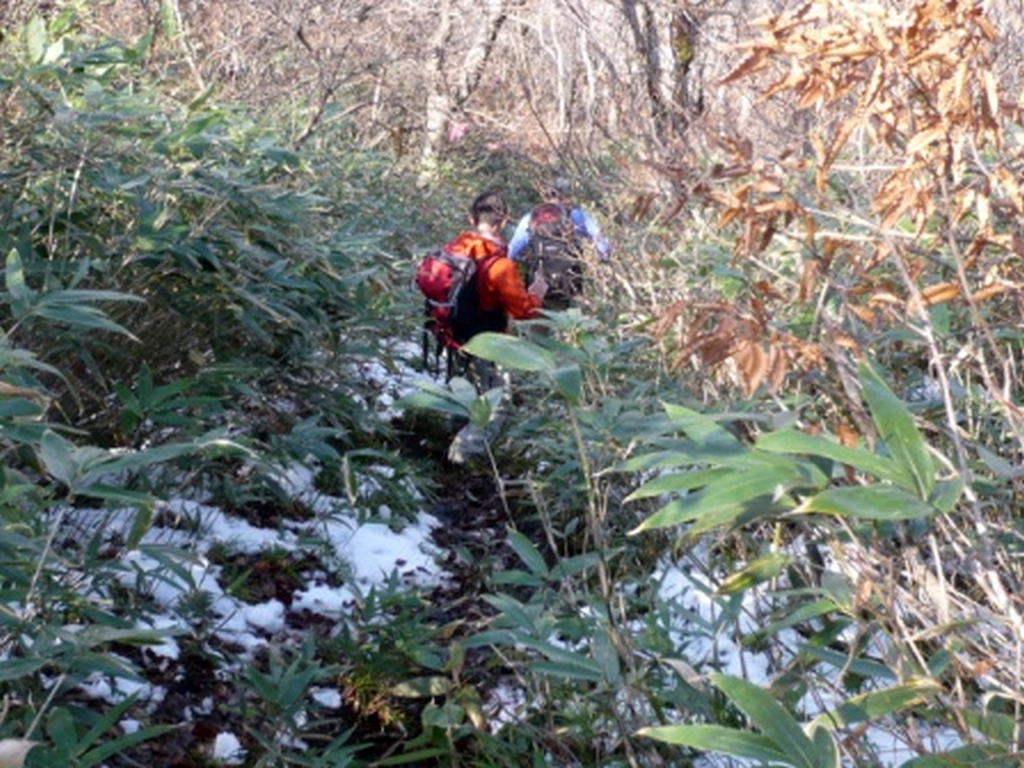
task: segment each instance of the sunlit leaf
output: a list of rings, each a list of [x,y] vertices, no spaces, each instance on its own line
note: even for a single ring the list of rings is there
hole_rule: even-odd
[[[426,698],[446,695],[452,688],[452,682],[450,678],[438,676],[429,676],[407,679],[392,686],[391,691],[394,695],[406,698]]]
[[[556,368],[555,359],[551,352],[533,343],[509,334],[493,333],[482,333],[475,336],[463,348],[464,352],[501,365],[513,370],[544,372],[553,372]]]
[[[30,63],[35,64],[42,62],[45,53],[49,42],[45,22],[41,16],[34,14],[29,20],[25,29],[25,38],[28,56]]]
[[[786,764],[786,755],[777,748],[772,741],[764,736],[736,729],[713,725],[679,725],[642,728],[637,735],[646,736],[670,744],[689,747],[706,752],[712,752],[774,764]]]
[[[692,522],[694,532],[730,523],[742,515],[755,516],[778,513],[797,505],[787,494],[790,489],[804,485],[807,479],[798,471],[796,463],[782,462],[763,462],[750,468],[726,473],[714,477],[702,490],[667,504],[634,529],[634,533]]]
[[[807,622],[813,619],[835,613],[839,608],[835,600],[829,599],[822,599],[807,603],[802,603],[782,618],[767,625],[757,630],[756,637],[762,637],[771,636],[786,628]]]
[[[822,437],[809,435],[798,430],[787,429],[765,433],[758,438],[756,445],[759,449],[775,453],[800,454],[823,457],[842,464],[848,465],[875,478],[892,482],[897,482],[906,478],[891,461],[864,448],[850,448]]]
[[[859,365],[858,371],[864,394],[876,426],[885,444],[896,463],[911,482],[903,485],[909,490],[915,491],[920,499],[928,499],[935,485],[935,469],[934,462],[928,451],[927,445],[915,424],[913,416],[903,402],[897,398],[885,384],[871,365],[865,361]]]
[[[665,474],[643,484],[623,500],[627,502],[655,497],[667,494],[693,490],[704,486],[725,474],[734,472],[730,469],[722,467],[714,469],[700,470],[696,469]]]
[[[872,721],[893,714],[898,713],[924,702],[929,698],[942,693],[942,688],[933,680],[919,677],[904,684],[859,695],[847,700],[834,710],[819,715],[814,722],[822,727],[832,729],[845,728],[859,723]]]
[[[733,461],[742,462],[749,456],[749,452],[738,446],[734,447],[714,445],[710,446],[702,445],[685,440],[675,441],[671,450],[661,450],[634,456],[622,463],[617,469],[624,472],[632,472],[688,466],[696,464],[714,464],[731,465]]]
[[[736,437],[721,425],[717,420],[723,416],[713,416],[695,411],[684,406],[672,404],[664,404],[665,410],[676,426],[685,433],[687,437],[699,444],[709,446],[715,445],[723,447],[735,448],[741,446]]]
[[[787,763],[797,768],[818,768],[819,764],[814,744],[791,714],[766,690],[741,678],[716,673],[709,676],[713,683],[725,693],[732,703],[744,712],[750,719],[787,759]]]
[[[859,518],[891,521],[921,519],[938,513],[935,508],[911,493],[895,486],[875,484],[867,486],[836,487],[828,489],[803,501],[800,506],[800,511],[842,515]]]
[[[757,585],[768,581],[776,577],[793,559],[788,555],[780,552],[772,552],[759,557],[740,570],[729,574],[722,582],[716,591],[717,594],[722,595],[745,591]]]
[[[468,417],[472,402],[463,402],[453,396],[451,392],[438,388],[434,385],[428,385],[420,384],[420,386],[430,386],[429,390],[410,393],[400,398],[395,404],[397,408],[401,409],[434,411],[446,414]]]

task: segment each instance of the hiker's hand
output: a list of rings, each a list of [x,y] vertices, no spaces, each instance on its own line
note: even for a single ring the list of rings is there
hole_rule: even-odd
[[[538,275],[527,289],[530,294],[542,300],[547,293],[549,285],[542,275]]]

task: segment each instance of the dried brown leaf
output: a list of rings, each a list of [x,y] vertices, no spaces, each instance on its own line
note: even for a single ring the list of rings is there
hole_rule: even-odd
[[[725,85],[733,82],[759,71],[764,68],[768,59],[769,49],[765,48],[758,48],[720,81],[720,85]]]
[[[998,89],[995,77],[992,71],[985,69],[981,73],[982,84],[984,88],[985,98],[986,116],[994,119],[999,112],[999,100]]]
[[[801,302],[807,301],[814,293],[820,271],[821,262],[817,259],[808,259],[803,262],[798,289],[797,300]]]
[[[744,210],[740,208],[730,208],[725,210],[720,214],[718,224],[719,228],[724,228],[733,222]]]
[[[928,148],[934,143],[948,140],[946,128],[940,125],[920,131],[911,138],[907,143],[905,152],[909,155],[915,155]]]
[[[754,342],[750,345],[751,349],[751,364],[747,375],[746,388],[745,393],[747,398],[752,398],[760,386],[764,381],[769,371],[770,357],[759,342]]]
[[[849,448],[856,448],[860,440],[860,435],[854,428],[844,421],[840,421],[836,427],[836,434],[838,443],[843,446]]]
[[[876,289],[871,295],[868,300],[869,306],[874,307],[882,305],[892,305],[903,304],[902,300],[890,291],[882,289]]]
[[[774,345],[770,347],[769,359],[768,385],[771,392],[775,393],[780,390],[788,372],[788,365],[787,356],[784,348],[780,345]]]
[[[971,300],[975,302],[981,302],[1010,290],[1011,286],[1001,283],[995,283],[983,287],[971,295]]]
[[[873,325],[877,319],[877,315],[871,308],[853,304],[846,304],[847,308],[864,323],[868,325]]]
[[[959,296],[960,290],[958,285],[950,282],[943,282],[924,288],[921,292],[922,300],[926,306],[933,306],[950,301]]]

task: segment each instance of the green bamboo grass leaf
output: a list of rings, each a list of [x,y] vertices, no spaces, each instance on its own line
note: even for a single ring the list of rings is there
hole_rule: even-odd
[[[97,330],[120,334],[138,342],[138,338],[123,326],[109,319],[103,311],[98,308],[88,306],[50,305],[41,303],[34,308],[33,314],[51,321],[84,330]]]
[[[475,634],[462,641],[462,645],[467,649],[474,649],[495,646],[501,647],[506,646],[513,646],[517,640],[517,635],[509,629],[498,629],[496,630],[486,630]]]
[[[7,682],[15,680],[35,674],[37,671],[50,663],[50,658],[28,657],[30,658],[12,659],[6,659],[0,662],[0,682]]]
[[[153,511],[156,505],[156,500],[152,499],[144,503],[137,503],[137,510],[133,517],[131,526],[125,542],[126,549],[131,550],[137,549],[144,537],[151,529],[153,518]]]
[[[535,661],[527,665],[531,672],[568,680],[576,680],[591,683],[600,683],[605,681],[605,677],[599,666],[587,664],[546,661]]]
[[[538,588],[544,586],[544,579],[521,570],[510,569],[498,572],[490,577],[491,583],[496,586],[508,586]]]
[[[757,441],[756,445],[758,449],[774,453],[795,454],[803,454],[822,457],[850,466],[877,479],[893,482],[899,482],[905,479],[905,475],[890,460],[875,454],[863,448],[851,448],[843,446],[821,437],[809,435],[797,430],[787,429],[763,434]]]
[[[1001,744],[1010,744],[1018,738],[1019,723],[1012,715],[978,708],[968,708],[963,714],[965,720],[970,727],[987,738]]]
[[[925,702],[931,697],[941,693],[941,687],[935,681],[928,678],[917,678],[904,684],[866,693],[849,699],[832,711],[823,713],[816,718],[811,724],[830,729],[839,729],[866,722],[904,711]]]
[[[511,531],[508,536],[508,544],[534,575],[543,577],[548,575],[549,570],[543,556],[529,538],[517,531]]]
[[[687,536],[696,537],[720,528],[737,528],[763,518],[771,518],[783,516],[795,506],[795,502],[784,496],[780,498],[766,494],[734,507],[724,507],[704,513],[686,529]]]
[[[842,768],[841,756],[837,742],[831,731],[824,728],[811,726],[810,731],[811,736],[816,752],[816,765],[820,768]]]
[[[39,451],[40,457],[48,474],[56,480],[68,486],[72,486],[78,473],[78,466],[73,457],[74,445],[56,433],[48,429],[41,438]]]
[[[177,0],[162,0],[160,12],[163,30],[169,40],[176,41],[180,34],[180,29],[178,23],[178,9]]]
[[[42,17],[38,15],[33,15],[29,20],[25,29],[25,39],[27,52],[30,64],[38,64],[42,62],[45,53],[49,44],[49,41],[45,23]]]
[[[102,478],[174,460],[197,452],[199,448],[196,443],[186,442],[162,445],[142,450],[125,453],[110,452],[100,449],[79,448],[75,450],[75,457],[79,464],[81,476],[84,481],[97,482]]]
[[[603,562],[608,562],[624,552],[623,547],[609,551],[595,551],[569,557],[561,557],[551,569],[550,578],[558,580],[569,578],[579,575]]]
[[[497,623],[506,626],[521,628],[531,628],[534,624],[534,618],[530,613],[527,606],[509,595],[503,594],[483,595],[483,600],[488,603],[502,614]]]
[[[117,301],[125,301],[144,304],[145,300],[140,297],[131,294],[118,291],[94,289],[64,289],[50,292],[46,294],[41,303],[57,305],[63,304],[70,305],[76,305],[86,302]]]
[[[35,294],[28,286],[26,282],[23,263],[17,250],[13,248],[7,254],[5,268],[5,285],[12,302],[16,317],[20,316],[33,299]]]
[[[387,757],[373,761],[373,765],[382,768],[388,768],[392,766],[405,766],[409,765],[416,766],[443,764],[443,758],[451,758],[450,747],[428,747],[405,752],[395,756]]]
[[[986,466],[997,475],[1003,478],[1014,479],[1024,475],[1024,467],[1015,466],[1002,457],[987,449],[984,446],[978,445],[974,447],[979,457]]]
[[[40,402],[36,400],[32,400],[25,398],[15,397],[0,400],[0,420],[8,419],[29,418],[35,418],[41,415],[44,411]]]
[[[759,584],[765,583],[778,575],[793,560],[789,555],[779,552],[772,552],[757,558],[742,569],[731,574],[724,579],[716,591],[719,596],[745,591]]]
[[[856,657],[851,660],[849,654],[837,651],[809,643],[800,645],[800,653],[810,659],[816,659],[839,670],[843,673],[851,672],[866,678],[877,680],[895,681],[895,674],[886,664]]]
[[[553,373],[556,368],[555,359],[551,352],[533,343],[508,334],[496,333],[480,333],[461,349],[465,352],[489,361],[498,363],[512,370]]]
[[[799,512],[841,515],[858,518],[890,521],[922,519],[937,514],[937,509],[906,490],[894,486],[884,485],[871,485],[869,486],[837,487],[828,489],[803,501],[799,508]]]
[[[632,534],[692,522],[695,532],[730,523],[741,515],[754,513],[767,514],[779,512],[795,507],[796,503],[785,495],[792,487],[804,484],[803,476],[796,471],[796,464],[770,462],[751,469],[727,472],[716,477],[700,491],[665,505],[630,532]]]
[[[688,440],[675,441],[670,448],[632,457],[618,465],[617,470],[623,472],[637,472],[670,468],[691,466],[695,464],[715,464],[730,465],[741,460],[750,453],[738,446],[734,447],[712,446],[700,445]]]
[[[21,261],[13,249],[8,256],[6,267],[6,286],[12,298],[12,310],[19,320],[34,316],[80,329],[110,331],[137,340],[126,328],[110,319],[99,307],[94,306],[89,302],[110,301],[143,302],[141,298],[117,291],[72,289],[51,291],[43,294],[36,293],[27,286]]]
[[[602,670],[603,678],[612,689],[619,689],[622,671],[618,649],[610,634],[607,626],[595,626],[591,647],[591,652],[596,663]]]
[[[804,623],[820,617],[835,613],[840,608],[833,599],[821,599],[810,603],[804,603],[782,618],[756,630],[753,635],[752,639],[771,637],[784,629]]]
[[[967,745],[942,753],[917,757],[901,764],[900,768],[1020,768],[1020,757],[1008,755],[1007,749],[1000,745]]]
[[[461,416],[468,416],[476,396],[475,389],[468,393],[458,389],[450,390],[429,382],[421,382],[417,384],[419,391],[410,393],[400,398],[396,403],[396,408],[414,410],[430,410],[445,414]]]
[[[95,483],[88,486],[81,491],[92,498],[105,501],[113,505],[131,507],[141,510],[152,510],[158,502],[158,498],[148,493],[129,489],[118,486]]]
[[[791,714],[767,691],[743,679],[714,672],[710,677],[711,681],[740,709],[749,717],[751,721],[775,746],[786,758],[786,762],[797,768],[821,768],[825,763],[819,762],[817,751],[814,744]]]
[[[678,427],[691,439],[702,444],[716,444],[720,446],[740,447],[740,443],[734,435],[727,430],[713,417],[682,406],[671,404],[664,404],[665,411]]]
[[[528,665],[532,670],[544,674],[570,679],[592,682],[609,682],[605,675],[605,671],[598,660],[583,652],[576,652],[554,644],[521,636],[520,643],[526,648],[531,649],[543,655],[547,659],[532,662]]]
[[[578,365],[562,366],[552,372],[552,379],[559,394],[571,405],[579,405],[582,397],[582,373]]]
[[[627,502],[645,499],[672,493],[677,493],[693,490],[704,486],[725,474],[731,474],[734,470],[720,467],[712,469],[680,472],[663,475],[645,483],[628,495],[623,501]]]
[[[938,481],[929,499],[929,503],[940,512],[947,513],[952,512],[955,507],[962,497],[964,490],[964,483],[962,479],[958,478],[954,478],[949,480],[942,480]]]
[[[681,725],[649,727],[640,729],[637,734],[673,745],[684,746],[705,752],[713,752],[767,763],[784,764],[788,762],[787,756],[776,747],[771,740],[763,736],[717,725]]]
[[[868,404],[875,424],[892,457],[912,482],[906,489],[914,491],[921,500],[929,499],[935,484],[935,466],[925,441],[914,423],[913,416],[904,403],[894,395],[868,361],[862,361],[858,369],[864,396]]]

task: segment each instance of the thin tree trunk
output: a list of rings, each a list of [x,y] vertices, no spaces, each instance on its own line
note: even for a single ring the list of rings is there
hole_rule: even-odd
[[[507,0],[470,0],[467,8],[458,8],[453,0],[441,0],[438,6],[438,25],[432,38],[431,83],[425,103],[424,138],[421,156],[420,185],[428,184],[436,175],[439,160],[442,155],[448,122],[463,110],[480,84],[502,27],[507,18]],[[460,40],[455,37],[455,13],[464,21],[474,20],[478,22],[473,36],[460,56]]]

